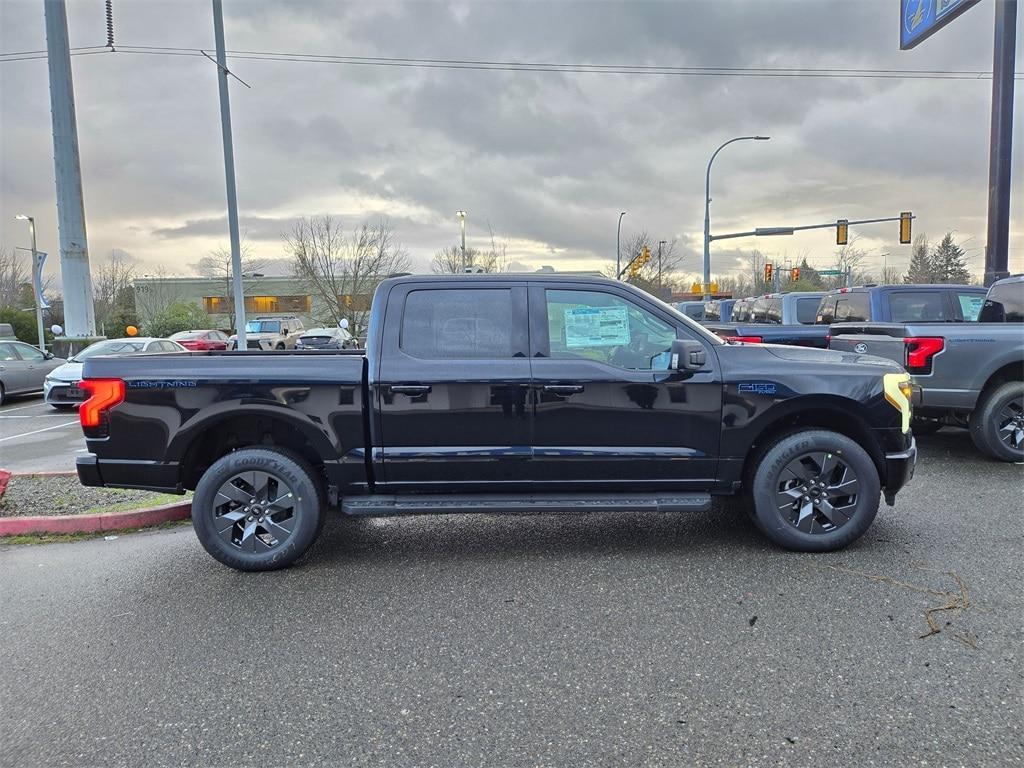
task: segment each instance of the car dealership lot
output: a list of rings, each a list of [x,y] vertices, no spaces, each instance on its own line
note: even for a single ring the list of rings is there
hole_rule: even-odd
[[[85,451],[85,441],[79,424],[77,410],[56,410],[42,401],[41,396],[11,398],[0,409],[0,468],[18,472],[63,471],[74,471],[75,457]]]
[[[5,608],[0,618],[0,764],[353,764],[396,765],[685,764],[1014,765],[1023,763],[1024,615],[1021,510],[1022,467],[982,460],[963,432],[950,430],[923,440],[918,476],[859,543],[834,555],[797,555],[770,547],[732,510],[693,514],[489,518],[469,515],[352,521],[332,517],[321,540],[296,568],[277,573],[239,574],[208,559],[188,527],[81,542],[0,549]],[[947,606],[932,614],[941,631],[928,637],[925,610]]]

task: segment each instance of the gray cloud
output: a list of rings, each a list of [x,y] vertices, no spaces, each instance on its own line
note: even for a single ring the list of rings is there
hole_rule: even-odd
[[[231,66],[254,87],[231,86],[241,225],[264,258],[282,256],[281,235],[298,216],[333,211],[348,224],[387,214],[419,266],[458,236],[454,210],[468,209],[470,241],[484,243],[490,223],[498,237],[510,239],[518,262],[595,266],[613,258],[616,213],[628,209],[625,227],[680,241],[687,269],[698,270],[704,169],[711,151],[729,135],[771,133],[771,143],[730,147],[715,163],[712,206],[715,231],[914,211],[933,238],[949,228],[984,244],[989,84],[984,82],[641,76],[457,71],[233,60]],[[745,67],[766,66],[987,69],[990,65],[991,13],[983,4],[913,52],[899,52],[893,0],[842,2],[709,0],[668,3],[339,3],[323,1],[283,4],[250,0],[226,5],[228,46],[235,49],[379,56]],[[118,54],[75,58],[74,65],[90,245],[94,254],[124,247],[143,263],[190,262],[227,239],[215,69],[206,59]],[[20,245],[26,234],[6,213],[24,209],[38,217],[41,248],[57,253],[45,61],[0,64],[0,240]],[[203,0],[114,5],[121,44],[213,46],[209,4]],[[34,1],[0,2],[0,49],[43,48],[42,12]],[[826,235],[734,243],[715,249],[716,265],[731,267],[742,248],[829,253]],[[73,45],[102,43],[102,19],[98,4],[71,3],[70,24]],[[888,230],[865,230],[868,246],[904,257]],[[1021,265],[1023,231],[1012,232],[1011,255]],[[1024,218],[1020,193],[1013,200],[1016,227]]]

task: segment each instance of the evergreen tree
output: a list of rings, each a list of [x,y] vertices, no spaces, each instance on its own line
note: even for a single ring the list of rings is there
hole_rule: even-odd
[[[911,258],[904,282],[909,284],[918,283],[928,283],[933,282],[933,265],[929,250],[927,237],[923,234],[919,234],[914,240]]]
[[[965,284],[970,282],[970,275],[967,265],[966,256],[962,248],[954,242],[952,232],[947,232],[941,242],[934,250],[931,257],[933,282],[952,284]]]

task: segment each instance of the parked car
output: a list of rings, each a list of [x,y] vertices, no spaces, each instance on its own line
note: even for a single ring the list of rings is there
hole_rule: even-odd
[[[982,304],[977,322],[947,323],[837,323],[830,327],[831,347],[837,350],[871,354],[897,361],[905,367],[921,390],[921,403],[916,412],[915,431],[935,431],[947,423],[969,427],[972,438],[979,451],[1004,461],[1024,462],[1024,274],[994,282]]]
[[[169,336],[170,340],[177,342],[187,349],[195,351],[226,350],[228,337],[223,331],[211,329],[212,330],[195,330],[178,332]]]
[[[821,325],[844,322],[883,322],[900,323],[923,322],[960,322],[977,320],[987,290],[981,286],[934,284],[897,284],[893,285],[868,285],[834,290],[822,297],[817,310],[815,322]]]
[[[889,504],[913,473],[916,449],[911,430],[911,379],[897,363],[853,354],[765,345],[730,345],[657,298],[620,281],[559,275],[396,276],[380,282],[372,301],[367,350],[293,354],[271,360],[264,354],[235,355],[215,352],[86,361],[83,386],[91,395],[79,411],[89,453],[77,459],[79,479],[87,486],[140,487],[180,493],[193,488],[192,520],[201,544],[220,562],[245,571],[284,567],[303,554],[320,532],[328,503],[353,516],[451,512],[676,511],[709,510],[712,496],[747,492],[756,526],[775,544],[804,552],[842,548],[865,533],[877,511],[881,491]]]
[[[732,315],[732,310],[737,301],[734,299],[717,299],[706,302],[704,308],[704,321],[730,322]]]
[[[9,323],[0,323],[0,341],[18,341],[17,337],[14,332],[13,325]]]
[[[28,344],[15,340],[13,341],[0,341],[0,406],[4,403],[6,397],[10,395],[27,394],[41,391],[44,387],[44,381],[50,372],[64,364],[65,360],[55,357],[49,352],[45,353]]]
[[[294,349],[296,342],[305,330],[300,319],[295,316],[273,316],[271,317],[258,317],[246,323],[246,345],[249,350],[277,350]],[[228,349],[234,350],[237,346],[237,335],[231,335],[228,340]]]
[[[770,343],[823,348],[827,347],[827,327],[815,325],[817,311],[823,292],[789,292],[770,294],[743,301],[740,313],[734,308],[732,322],[705,322],[705,326],[726,340],[753,343]]]
[[[331,349],[338,350],[352,347],[353,337],[346,329],[339,327],[324,327],[307,330],[303,333],[296,342],[295,349],[299,350],[310,349]]]
[[[699,321],[704,319],[704,301],[687,301],[685,302],[678,302],[673,305],[676,309],[685,315],[695,320]]]
[[[83,363],[92,358],[102,356],[121,357],[149,353],[188,352],[186,348],[177,342],[169,339],[146,337],[127,337],[116,339],[109,339],[97,342],[85,348],[54,369],[46,376],[43,389],[45,402],[59,410],[69,410],[78,406],[86,396],[80,386]]]

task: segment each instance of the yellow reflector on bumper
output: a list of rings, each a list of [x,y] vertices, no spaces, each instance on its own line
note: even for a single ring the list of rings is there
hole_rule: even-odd
[[[909,374],[905,373],[889,373],[883,375],[883,386],[886,400],[901,412],[901,426],[904,433],[910,431],[911,409],[911,400],[913,388]]]

